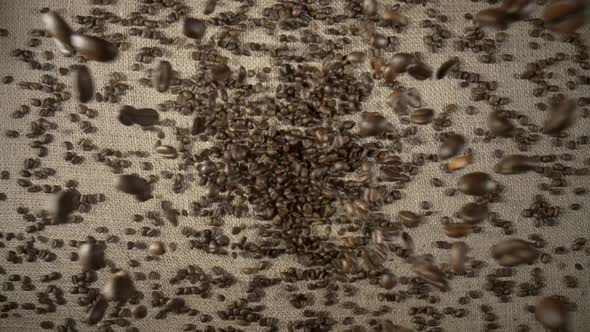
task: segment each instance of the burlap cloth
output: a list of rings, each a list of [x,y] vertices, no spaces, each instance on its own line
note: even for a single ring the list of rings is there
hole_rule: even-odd
[[[228,296],[224,304],[214,299],[204,300],[197,296],[185,296],[187,304],[215,317],[212,324],[222,327],[232,324],[218,319],[215,313],[225,307],[230,300],[245,294],[240,290],[251,277],[240,273],[240,268],[254,265],[251,261],[216,256],[189,249],[186,238],[180,234],[180,227],[205,228],[206,218],[182,217],[178,228],[166,224],[161,229],[161,241],[178,243],[178,251],[165,254],[159,261],[145,261],[146,250],[126,250],[126,241],[150,241],[138,235],[126,236],[122,230],[128,227],[152,226],[146,221],[140,224],[132,222],[132,215],[159,210],[159,199],[172,199],[176,208],[189,210],[200,191],[194,186],[182,195],[171,194],[171,181],[160,181],[155,190],[156,198],[140,205],[131,197],[115,190],[113,173],[104,165],[93,162],[93,153],[74,149],[87,160],[78,166],[64,161],[63,141],[77,142],[88,136],[99,148],[114,148],[126,151],[139,150],[151,152],[157,136],[136,127],[124,127],[115,119],[119,105],[92,101],[89,106],[99,111],[99,116],[91,121],[98,129],[97,134],[85,135],[66,115],[76,111],[77,104],[72,100],[64,104],[64,112],[49,120],[58,122],[59,128],[53,132],[57,141],[50,145],[49,157],[42,159],[43,166],[57,169],[57,176],[38,182],[64,185],[67,179],[77,179],[82,193],[105,193],[108,200],[85,215],[82,223],[46,227],[42,234],[50,239],[83,240],[87,234],[103,240],[109,235],[120,236],[120,243],[108,245],[107,256],[119,266],[133,271],[160,272],[163,292],[172,296],[175,287],[167,283],[177,270],[190,264],[199,265],[208,273],[213,266],[221,266],[238,277],[238,284],[228,289],[215,289],[213,293]],[[74,15],[87,15],[92,7],[87,1],[55,0],[0,0],[0,25],[10,30],[10,36],[0,39],[1,50],[0,75],[14,75],[14,84],[0,86],[1,112],[0,169],[11,171],[11,180],[0,182],[0,192],[7,193],[8,199],[0,204],[0,232],[20,233],[27,224],[16,212],[18,205],[37,211],[45,207],[50,196],[42,193],[29,194],[16,184],[24,159],[34,154],[25,136],[30,120],[36,118],[36,108],[24,119],[12,119],[9,114],[41,93],[18,89],[18,81],[39,81],[41,72],[33,70],[10,55],[11,50],[25,45],[32,28],[43,28],[38,10],[44,5],[58,11],[72,23]],[[494,177],[506,187],[502,203],[491,206],[501,217],[514,222],[517,236],[524,238],[531,233],[539,233],[549,243],[544,250],[551,253],[556,246],[570,246],[575,238],[589,234],[587,197],[572,195],[573,187],[590,188],[589,177],[570,177],[571,184],[560,197],[544,194],[552,204],[563,208],[558,227],[533,228],[531,220],[520,217],[520,211],[532,202],[537,184],[546,180],[534,174]],[[460,306],[456,300],[471,290],[481,289],[486,274],[498,266],[490,258],[489,249],[492,244],[505,237],[498,228],[485,223],[483,232],[468,237],[469,257],[489,262],[477,278],[457,278],[450,282],[451,290],[442,296],[441,308],[447,305],[466,308],[470,314],[464,319],[445,318],[441,324],[447,331],[481,331],[485,328],[479,304],[489,304],[498,316],[502,331],[515,331],[517,324],[528,323],[533,331],[542,331],[541,327],[525,309],[526,304],[535,304],[538,298],[513,296],[512,302],[502,304],[489,293],[465,306]],[[480,64],[473,53],[465,53],[463,69],[482,73],[484,79],[499,81],[498,94],[512,98],[511,108],[528,115],[533,123],[542,124],[543,114],[532,106],[539,100],[531,95],[534,86],[529,82],[515,78],[527,62],[572,50],[569,44],[539,41],[543,45],[538,51],[527,48],[529,24],[515,24],[508,32],[510,37],[501,47],[501,52],[514,54],[514,61],[492,65]],[[485,128],[489,105],[469,101],[469,89],[460,89],[456,80],[432,80],[421,82],[403,76],[405,85],[419,87],[426,105],[438,111],[450,103],[459,104],[459,112],[452,114],[455,129],[469,137],[468,146],[475,150],[475,162],[466,170],[492,172],[494,149],[502,149],[507,153],[518,152],[513,141],[500,138],[486,145],[473,134],[476,128]],[[0,249],[0,263],[6,271],[0,278],[3,283],[12,274],[29,275],[40,291],[46,286],[38,281],[41,275],[60,270],[63,278],[53,283],[64,288],[68,302],[54,313],[41,316],[22,309],[11,311],[9,318],[0,319],[0,331],[40,331],[39,323],[46,319],[61,325],[66,317],[80,319],[85,315],[67,290],[71,285],[70,276],[78,272],[78,265],[69,261],[67,254],[76,249],[66,246],[53,250],[59,256],[55,262],[13,264],[6,261],[7,252],[20,243],[13,239]],[[445,187],[435,188],[429,184],[433,177],[441,177],[447,186],[454,186],[462,171],[447,176],[434,164],[429,164],[404,192],[404,199],[387,207],[386,212],[391,215],[400,209],[419,211],[419,202],[426,200],[431,202],[434,213],[421,227],[411,230],[418,253],[432,253],[438,262],[446,261],[446,251],[433,249],[432,242],[444,238],[439,218],[444,215],[450,216],[469,199],[463,195],[448,197],[442,194]],[[541,295],[562,294],[580,306],[572,315],[572,331],[588,331],[590,322],[588,293],[590,286],[588,257],[581,251],[563,255],[553,255],[553,263],[542,265],[547,286]],[[125,72],[133,88],[123,98],[123,103],[139,107],[151,107],[175,96],[168,94],[160,94],[135,83],[147,73],[130,71],[137,49],[143,46],[157,46],[157,42],[131,36],[132,48],[112,64],[88,63],[101,92],[109,74],[115,71]],[[435,68],[454,53],[450,44],[439,54],[429,54],[420,38],[427,32],[417,24],[425,16],[422,8],[410,8],[406,11],[412,22],[406,33],[396,34],[400,40],[399,50],[425,52],[425,61]],[[283,284],[266,289],[264,315],[279,318],[284,331],[288,320],[303,319],[301,311],[294,310],[287,300],[288,293]],[[462,18],[465,12],[475,13],[486,5],[469,1],[437,1],[438,10],[449,17],[448,28],[456,36],[469,23]],[[152,311],[148,318],[132,323],[142,331],[178,331],[187,323],[205,326],[195,317],[171,315],[167,320],[154,320]],[[153,154],[147,158],[134,160],[127,173],[136,172],[145,176],[167,170],[175,171],[177,161],[163,159]],[[189,60],[192,49],[167,47],[165,56],[184,77],[195,71],[195,61]],[[382,112],[395,124],[399,121],[385,104],[388,89],[377,84],[365,106],[366,110]],[[435,151],[434,130],[421,126],[419,136],[423,144],[406,144],[401,158],[408,159],[413,153]],[[380,289],[363,282],[353,300],[369,310],[375,310],[383,304],[375,298]],[[407,312],[410,306],[425,303],[412,300],[400,304],[390,303],[394,311],[384,316],[401,325],[412,326]],[[257,56],[236,58],[230,55],[230,66],[242,65],[249,69],[258,70],[270,64],[270,59]],[[242,34],[244,41],[278,44],[278,33],[272,36],[253,28]],[[14,291],[0,291],[17,303],[36,302],[35,291],[22,291],[16,281]],[[330,311],[337,320],[353,314],[340,306],[322,307],[322,290],[311,308]],[[102,7],[123,17],[138,8],[135,1],[119,0],[117,5]],[[35,52],[50,49],[56,53],[55,66],[70,66],[73,60],[61,56],[51,41],[43,38],[43,44]],[[532,146],[531,154],[564,153],[553,147],[546,136],[540,143]],[[265,275],[279,277],[278,272],[293,264],[292,258],[282,257],[273,261],[273,267]],[[581,119],[569,130],[570,138],[588,134],[588,119]],[[571,166],[580,167],[590,155],[585,145],[570,153],[576,157]],[[398,276],[411,275],[405,263],[395,260],[387,264]],[[179,126],[190,126],[190,118],[167,112],[161,118],[176,120]],[[561,86],[569,79],[565,73],[566,64],[551,68]],[[531,266],[518,267],[514,281],[530,280]],[[215,13],[234,10],[239,2],[220,0]],[[564,288],[563,277],[568,273],[579,278],[579,288]],[[255,220],[226,218],[226,230],[236,225],[255,223]],[[187,1],[196,17],[201,17],[204,1]],[[263,9],[274,1],[258,1],[250,15],[260,17]],[[562,90],[572,96],[590,96],[589,86],[581,86],[575,91]],[[19,139],[8,139],[3,135],[8,128],[22,131]],[[151,281],[139,281],[136,286],[149,297]],[[171,128],[164,128],[168,135],[163,144],[176,145]],[[95,286],[102,286],[108,278],[108,271],[102,270]],[[141,171],[141,161],[154,162],[154,171]],[[582,203],[582,208],[576,212],[567,208],[571,202]],[[140,261],[141,267],[131,269],[127,263],[131,258]],[[356,41],[350,46],[350,50],[365,50],[366,46]],[[475,115],[467,115],[464,110],[471,104],[478,109]],[[356,324],[367,325],[368,315],[356,317]],[[99,234],[94,231],[99,226],[108,226],[109,234]],[[97,328],[78,323],[79,331],[93,331]],[[256,332],[262,329],[254,325],[243,329]],[[120,26],[109,25],[109,32],[119,31]],[[584,271],[575,270],[574,263],[583,264]],[[336,9],[341,8],[341,1],[331,1]],[[340,324],[335,327],[338,332],[346,327]],[[208,36],[218,30],[210,27]],[[18,311],[23,318],[11,316]],[[589,37],[590,29],[581,32]],[[48,246],[37,242],[39,249]],[[341,294],[341,301],[350,300]],[[60,79],[71,84],[68,77]]]

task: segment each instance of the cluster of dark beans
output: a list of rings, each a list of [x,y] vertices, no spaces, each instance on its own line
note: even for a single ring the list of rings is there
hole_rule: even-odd
[[[509,329],[496,306],[529,297],[526,308],[515,309],[519,332],[540,330],[563,331],[573,324],[568,316],[578,308],[565,291],[545,289],[555,279],[564,290],[583,286],[585,264],[575,261],[575,271],[567,271],[561,255],[590,255],[588,240],[580,233],[569,243],[555,245],[546,234],[522,234],[526,218],[539,233],[551,226],[569,227],[562,216],[583,209],[584,185],[567,188],[590,174],[590,159],[581,160],[589,136],[572,137],[571,127],[585,125],[590,98],[567,95],[590,84],[590,57],[583,33],[590,6],[583,0],[490,0],[475,13],[447,13],[445,7],[426,0],[403,0],[391,5],[379,0],[276,2],[266,5],[241,0],[229,8],[224,1],[206,0],[196,8],[187,0],[139,0],[131,14],[120,14],[117,0],[91,0],[89,13],[60,13],[42,7],[38,12],[44,29],[32,29],[24,46],[11,50],[10,55],[43,75],[29,82],[3,72],[3,88],[19,88],[31,94],[6,113],[15,121],[29,124],[4,130],[7,140],[26,140],[32,152],[17,170],[1,170],[0,183],[11,182],[28,197],[44,197],[47,206],[39,208],[38,200],[25,199],[8,215],[20,232],[0,232],[0,251],[7,265],[0,265],[0,323],[40,315],[39,329],[66,332],[85,330],[136,332],[159,321],[182,322],[181,331],[220,332],[247,331],[443,332],[467,320],[478,323],[483,332]],[[514,77],[529,85],[533,106],[518,111],[495,75],[475,72],[469,62],[494,68],[519,56],[502,51],[515,25],[530,25],[528,48],[534,52],[554,43],[572,48],[572,54],[544,52],[545,58],[528,62]],[[439,111],[420,85],[430,79],[469,90],[469,106],[449,99]],[[107,146],[102,138],[112,130],[150,142],[151,151],[127,150],[127,142]],[[503,206],[514,183],[522,179],[534,196],[518,198],[522,213],[511,216]],[[109,229],[103,221],[116,200],[132,214],[120,229]],[[94,168],[110,170],[113,194],[91,192]],[[454,214],[443,215],[430,198],[437,191],[447,200],[466,200]],[[55,228],[83,227],[94,230],[94,235],[77,233],[75,239],[48,238]],[[419,31],[427,53],[400,47],[408,30]],[[131,90],[162,97],[158,105],[129,106]],[[495,164],[485,173],[480,145],[494,142],[507,148],[494,150]],[[482,122],[474,121],[472,133],[452,121],[463,111],[470,117],[486,112]],[[170,54],[186,49],[189,72],[178,71]],[[417,188],[418,178],[434,166],[442,172],[422,188]],[[120,63],[123,57],[131,58],[130,75],[105,67]],[[449,48],[456,53],[435,65],[430,55]],[[430,138],[438,147],[426,152],[407,152]],[[268,59],[259,70],[248,69],[245,57]],[[39,264],[36,277],[17,273],[18,267]],[[413,208],[400,208],[417,190],[422,198]],[[370,101],[382,88],[388,91],[382,107]],[[530,152],[544,146],[566,152],[541,155]],[[570,192],[580,200],[566,203],[552,198]],[[95,65],[102,65],[109,74],[104,81],[95,77]],[[562,276],[552,279],[543,267],[557,265]],[[432,247],[423,246],[422,230],[432,233]],[[60,169],[47,166],[61,150]],[[481,236],[489,236],[493,243],[482,252]],[[63,119],[77,126],[80,133],[72,136]],[[248,30],[256,30],[269,38],[250,39]],[[0,192],[0,205],[18,195]],[[55,270],[65,260],[73,263],[74,269]],[[530,112],[542,113],[543,121],[534,124]],[[453,23],[464,20],[464,30],[453,31]],[[182,243],[165,241],[169,234],[178,235]],[[146,40],[148,46],[133,49],[138,38]],[[19,292],[35,293],[35,301],[19,296]],[[554,72],[559,64],[569,66],[564,73]],[[0,29],[0,37],[12,36],[8,29]],[[567,74],[568,82],[560,86],[560,74]],[[68,65],[58,68],[53,63],[57,58]],[[145,75],[134,83],[134,71]]]

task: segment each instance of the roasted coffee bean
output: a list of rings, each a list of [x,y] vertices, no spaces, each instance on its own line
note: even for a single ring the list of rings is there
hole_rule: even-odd
[[[467,155],[462,155],[464,156],[458,156],[451,159],[447,164],[447,170],[452,172],[453,171],[459,170],[464,168],[472,162],[472,158],[471,157]]]
[[[449,134],[444,140],[440,147],[439,146],[438,154],[441,159],[448,159],[455,156],[461,152],[464,148],[465,144],[465,139],[462,135],[456,134]]]
[[[85,59],[102,62],[110,62],[116,59],[119,51],[117,47],[110,42],[98,37],[84,35],[76,33],[73,33],[70,39],[72,46],[77,50],[78,54],[87,58]]]
[[[75,51],[71,43],[71,37],[73,32],[71,28],[62,17],[58,14],[52,11],[47,12],[42,14],[42,19],[49,36],[53,37],[61,53],[68,55],[72,55]]]
[[[471,224],[465,223],[449,223],[445,225],[444,224],[444,229],[445,233],[448,237],[455,238],[459,238],[468,236],[473,231],[473,227]]]
[[[425,80],[431,78],[433,74],[433,70],[429,66],[422,62],[421,62],[411,64],[407,67],[407,71],[409,75],[418,80]]]
[[[167,91],[171,83],[173,76],[173,72],[172,65],[167,61],[162,60],[158,62],[157,66],[153,69],[152,74],[152,85],[157,91],[162,93]]]
[[[163,157],[163,158],[168,159],[175,159],[178,157],[178,153],[176,149],[176,148],[173,147],[168,145],[160,145],[155,148],[155,151]]]
[[[359,133],[362,137],[377,136],[386,131],[390,130],[392,126],[382,115],[376,112],[363,112],[361,115],[361,120],[359,128],[360,129]]]
[[[376,0],[363,0],[362,5],[363,12],[365,15],[372,16],[376,14],[378,9],[378,5]]]
[[[557,105],[552,107],[548,112],[543,125],[543,133],[550,135],[554,135],[559,133],[571,126],[574,122],[576,114],[576,110],[577,106],[573,100],[566,100],[561,102]]]
[[[193,39],[202,39],[206,33],[207,23],[203,20],[187,17],[182,22],[182,33],[187,37]]]
[[[506,175],[511,174],[519,174],[527,172],[532,170],[538,165],[531,157],[523,155],[510,155],[502,158],[494,167],[494,171],[497,173]]]
[[[509,16],[505,9],[500,7],[496,8],[490,8],[479,11],[476,16],[476,19],[479,24],[483,26],[490,26],[498,28],[503,29],[507,28],[509,21]]]
[[[217,0],[207,0],[207,1],[203,10],[203,14],[205,15],[209,15],[213,13],[214,12],[217,5]]]
[[[534,309],[535,319],[541,323],[545,328],[556,331],[561,330],[567,326],[568,318],[566,307],[562,301],[555,297],[546,297],[538,302]]]
[[[136,109],[130,106],[123,106],[120,110],[118,119],[123,125],[128,126],[135,124],[139,125],[143,127],[150,127],[155,125],[159,123],[159,113],[155,110],[150,108]]]
[[[96,324],[100,322],[103,318],[105,314],[109,304],[104,298],[103,296],[99,295],[98,297],[91,306],[87,314],[86,319],[86,323],[91,326]]]
[[[498,188],[496,183],[489,174],[482,172],[474,172],[463,175],[458,181],[457,188],[463,193],[467,195],[480,196],[493,192]]]
[[[138,305],[134,307],[131,312],[134,319],[142,319],[146,317],[148,312],[146,307],[143,305]]]
[[[588,16],[587,11],[588,4],[582,0],[556,0],[550,2],[545,8],[543,12],[543,18],[546,27],[553,31],[561,33],[573,33],[585,24]]]
[[[411,227],[409,228],[417,227],[422,221],[423,217],[413,212],[406,210],[402,210],[398,212],[398,216],[399,218],[401,223],[406,227]]]
[[[449,259],[449,265],[454,273],[460,274],[464,273],[465,269],[466,256],[467,250],[467,245],[463,242],[454,242],[451,247]]]
[[[501,8],[505,10],[509,15],[513,15],[524,18],[530,15],[535,8],[535,4],[533,0],[503,0],[502,3]]]
[[[432,285],[442,290],[446,290],[448,287],[448,283],[443,272],[435,265],[430,257],[419,256],[415,256],[407,260],[411,265],[412,271],[418,275],[422,279]]]
[[[497,112],[491,112],[487,120],[488,127],[492,133],[498,136],[503,137],[509,137],[513,135],[516,128],[514,124],[508,119],[504,117],[499,116]]]
[[[385,21],[391,24],[397,25],[406,26],[409,24],[409,19],[398,10],[389,9],[384,11],[383,10],[382,19]]]
[[[83,103],[87,103],[92,99],[94,95],[95,87],[93,79],[88,67],[81,65],[74,65],[70,67],[70,73],[72,76],[72,81],[75,95],[79,102]]]
[[[475,224],[480,222],[488,218],[489,214],[489,210],[487,205],[483,203],[475,203],[467,203],[462,206],[459,212],[459,217],[465,222],[471,224]]]
[[[101,293],[107,301],[125,302],[134,295],[135,291],[136,292],[134,283],[129,274],[125,271],[119,271],[111,276],[110,279],[102,289]]]
[[[410,121],[411,121],[416,124],[427,124],[431,122],[434,118],[435,114],[433,109],[427,108],[423,108],[413,111],[410,115]]]
[[[388,290],[394,288],[397,282],[395,277],[393,274],[389,273],[385,273],[380,276],[379,277],[378,283],[381,288],[388,289]]]
[[[150,244],[149,249],[150,255],[155,256],[160,256],[164,254],[166,252],[164,243],[160,241],[155,241]]]
[[[453,57],[442,64],[439,68],[436,73],[436,78],[440,80],[441,79],[447,76],[447,74],[455,71],[459,69],[461,62],[459,57]]]
[[[80,246],[78,251],[79,261],[83,272],[94,270],[99,270],[106,266],[103,248],[98,245],[94,243],[85,243]]]
[[[203,133],[206,129],[205,124],[206,126],[206,120],[204,117],[200,117],[198,116],[194,118],[192,127],[191,131],[191,135],[198,135]]]
[[[421,95],[418,89],[414,88],[410,88],[403,91],[403,96],[409,106],[416,108],[421,108],[422,106],[422,100]]]
[[[507,239],[509,240],[504,240],[496,244],[492,247],[492,256],[500,265],[510,267],[525,264],[531,264],[536,260],[539,254],[531,245],[529,242],[518,239]]]
[[[57,224],[67,222],[70,214],[77,210],[80,204],[81,193],[75,189],[70,189],[66,190],[63,190],[56,194],[54,196],[50,201],[49,206],[49,211],[53,218],[53,222]]]
[[[123,192],[128,194],[135,195],[138,200],[143,202],[149,200],[152,196],[152,189],[150,184],[144,179],[135,174],[129,175],[121,175],[118,180],[117,189]]]
[[[386,82],[392,82],[398,75],[407,71],[408,66],[416,62],[414,55],[407,53],[396,53],[390,60],[387,64],[384,70],[383,76]]]
[[[222,82],[223,82],[230,78],[231,74],[231,70],[228,65],[222,64],[216,64],[218,65],[214,65],[211,69],[211,73],[212,77],[215,81]]]

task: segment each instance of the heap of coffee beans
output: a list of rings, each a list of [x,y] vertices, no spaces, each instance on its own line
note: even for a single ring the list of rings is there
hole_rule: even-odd
[[[11,221],[7,232],[0,228],[0,325],[16,330],[14,321],[42,319],[33,330],[78,331],[143,331],[165,320],[167,329],[214,332],[228,331],[398,331],[561,331],[585,325],[570,289],[586,286],[589,250],[582,211],[590,173],[586,134],[575,136],[572,129],[587,133],[590,97],[575,97],[590,85],[587,26],[590,7],[585,0],[513,0],[465,1],[465,13],[449,11],[447,4],[424,0],[275,1],[229,1],[136,0],[130,13],[118,10],[123,1],[92,0],[89,14],[39,7],[40,27],[29,31],[30,41],[9,54],[39,76],[35,81],[3,72],[3,88],[28,90],[32,97],[10,100],[21,105],[7,112],[4,143],[26,139],[29,154],[18,169],[1,169],[0,180],[20,190],[0,192],[0,206],[9,199],[18,206],[0,214]],[[544,47],[541,59],[519,59],[520,68],[508,64],[518,57],[507,45],[515,26],[527,26],[531,53]],[[467,90],[471,100],[434,100],[432,90],[437,82]],[[572,213],[582,231],[568,243],[555,243],[554,229],[574,233],[561,215]],[[516,83],[536,86],[516,102],[504,94]],[[429,53],[402,41],[409,34],[420,35]],[[506,199],[517,186],[526,186],[531,198]],[[461,113],[483,120],[455,123]],[[458,203],[456,211],[445,211],[442,201]],[[109,193],[93,192],[97,182],[110,188]],[[60,152],[67,163],[49,167]],[[563,275],[556,279],[545,271],[554,266]],[[483,143],[501,146],[488,156]],[[57,237],[61,229],[76,234],[69,239]],[[496,81],[498,71],[516,82]],[[552,279],[560,280],[560,289],[549,289]],[[480,65],[492,68],[488,73],[475,72]],[[0,37],[12,36],[10,29],[0,29]],[[432,55],[443,51],[454,54],[442,58]],[[151,148],[137,151],[138,140]],[[131,95],[137,92],[143,97],[134,104]],[[571,192],[573,201],[556,198]],[[499,305],[514,305],[511,310],[497,310]],[[22,274],[23,267],[40,275]],[[532,112],[543,113],[538,123]],[[145,106],[153,97],[161,102]],[[127,64],[126,72],[113,69]]]

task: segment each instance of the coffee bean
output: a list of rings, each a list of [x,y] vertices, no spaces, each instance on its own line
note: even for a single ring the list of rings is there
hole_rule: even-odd
[[[550,135],[554,135],[559,133],[566,129],[572,125],[575,119],[576,111],[576,106],[575,101],[570,100],[560,102],[558,105],[553,106],[548,112],[543,125],[543,133]]]
[[[389,9],[382,12],[382,19],[387,22],[391,24],[397,25],[406,26],[409,24],[409,19],[398,10]]]
[[[110,279],[102,289],[101,293],[107,301],[113,301],[126,302],[136,292],[134,283],[129,274],[125,271],[119,271],[111,276]]]
[[[139,125],[143,127],[150,127],[155,125],[159,123],[159,113],[155,110],[150,108],[136,109],[130,106],[124,106],[120,109],[118,119],[123,125],[128,126],[135,124]]]
[[[398,212],[398,216],[400,220],[400,221],[405,227],[409,227],[411,228],[416,227],[421,223],[423,218],[413,212],[406,210],[402,210]]]
[[[535,319],[541,323],[545,328],[553,330],[560,330],[564,328],[567,324],[568,318],[567,311],[565,306],[560,300],[555,297],[546,297],[537,303],[534,309]]]
[[[143,305],[136,305],[132,310],[132,315],[134,319],[142,319],[146,317],[148,312],[146,307]]]
[[[425,80],[431,78],[433,74],[433,71],[429,66],[422,62],[417,62],[419,63],[414,63],[407,66],[407,71],[409,75],[418,80]]]
[[[527,172],[532,170],[538,165],[531,157],[523,155],[510,155],[502,158],[494,167],[494,171],[497,173],[506,175],[511,174],[519,174]]]
[[[392,82],[398,75],[407,71],[408,66],[416,62],[414,55],[407,53],[398,53],[391,57],[391,58],[384,70],[383,76],[386,82]]]
[[[411,121],[416,124],[427,124],[431,122],[434,118],[435,114],[433,109],[425,108],[420,109],[416,110],[410,114],[410,121]]]
[[[160,256],[164,254],[166,252],[164,243],[160,241],[155,241],[150,244],[149,249],[150,255],[155,256]]]
[[[412,271],[418,275],[422,279],[432,285],[442,290],[446,290],[448,287],[448,283],[443,272],[435,265],[430,257],[419,256],[415,256],[407,260],[411,265]]]
[[[459,217],[465,222],[471,224],[475,224],[480,222],[488,218],[489,214],[489,210],[486,204],[479,203],[475,203],[467,203],[462,206],[459,212]]]
[[[377,13],[378,5],[376,0],[363,0],[362,5],[362,9],[364,14],[368,16],[372,16],[376,14]]]
[[[102,320],[105,314],[108,307],[108,303],[103,297],[99,295],[98,297],[91,306],[87,314],[86,319],[86,323],[91,326],[96,324]]]
[[[497,189],[497,185],[489,174],[482,172],[474,172],[463,175],[458,181],[457,188],[463,193],[467,195],[480,196],[493,192]]]
[[[497,112],[491,112],[487,120],[487,125],[491,132],[498,136],[503,137],[509,137],[513,135],[516,128],[514,124],[510,120],[505,117],[500,116]]]
[[[449,223],[445,225],[444,224],[444,229],[445,233],[448,237],[455,238],[459,238],[468,236],[473,230],[473,226],[471,224],[465,223]]]
[[[504,29],[508,26],[509,22],[508,14],[504,8],[497,7],[499,8],[490,8],[482,10],[477,13],[476,18],[477,22],[482,26],[490,26],[499,28]]]
[[[470,156],[464,155],[462,156],[458,156],[451,159],[447,164],[447,170],[451,172],[465,168],[468,165],[472,162],[472,158]]]
[[[82,65],[72,65],[69,72],[72,76],[72,81],[75,95],[79,102],[83,103],[87,103],[93,98],[95,89],[94,84],[91,74],[87,66]]]
[[[52,11],[47,12],[42,14],[42,18],[45,28],[50,36],[54,38],[60,52],[67,55],[71,55],[75,52],[74,48],[71,43],[71,37],[73,32],[71,28],[62,17],[58,14]]]
[[[52,221],[54,224],[58,224],[67,222],[71,214],[78,209],[80,203],[81,193],[74,189],[69,190],[65,190],[61,191],[55,195],[52,199],[49,204],[49,211],[53,219]]]
[[[83,272],[94,270],[99,270],[106,266],[104,255],[104,251],[102,247],[94,243],[86,243],[81,245],[78,251],[79,261]]]
[[[524,264],[531,264],[536,260],[539,254],[531,245],[529,242],[518,239],[507,239],[509,240],[504,240],[496,244],[492,247],[492,256],[500,265],[509,267]]]
[[[462,135],[456,134],[449,134],[444,140],[440,147],[439,146],[438,154],[441,159],[448,159],[455,156],[461,152],[464,148],[465,144],[465,139]]]
[[[502,3],[501,8],[505,10],[509,15],[515,15],[519,17],[526,17],[531,14],[535,7],[534,0],[503,0]]]
[[[378,283],[381,288],[388,289],[388,290],[394,288],[397,282],[395,277],[393,274],[389,273],[383,273],[379,278]]]
[[[409,106],[416,108],[421,108],[422,106],[422,100],[421,95],[418,89],[414,88],[410,88],[408,89],[403,91],[403,96]]]
[[[207,1],[203,10],[203,14],[205,15],[209,15],[213,13],[215,10],[217,4],[217,0],[207,0]]]
[[[556,0],[548,4],[545,8],[543,14],[543,19],[547,27],[554,32],[565,33],[570,33],[574,32],[584,25],[587,19],[586,8],[588,5],[583,0]]]
[[[206,33],[207,23],[203,20],[187,17],[182,22],[182,33],[187,37],[193,39],[202,39]]]
[[[102,62],[111,62],[118,56],[118,48],[110,42],[98,37],[85,35],[74,33],[71,36],[70,41],[73,47],[77,50],[78,54],[87,58],[85,59]]]
[[[448,73],[453,72],[458,70],[461,63],[460,58],[458,57],[453,57],[442,64],[439,68],[436,73],[436,78],[440,80],[441,79],[447,76]]]
[[[464,273],[465,269],[466,256],[467,250],[467,245],[463,242],[454,242],[451,247],[451,250],[449,258],[449,265],[454,273],[460,274]]]
[[[157,91],[162,93],[167,91],[170,85],[173,76],[173,72],[172,65],[167,61],[161,60],[163,61],[158,62],[157,66],[153,69],[152,74],[152,85]]]
[[[152,190],[151,185],[144,179],[135,174],[129,175],[121,175],[118,180],[117,189],[123,192],[128,194],[135,195],[137,199],[142,202],[149,200],[152,196],[151,192]]]

